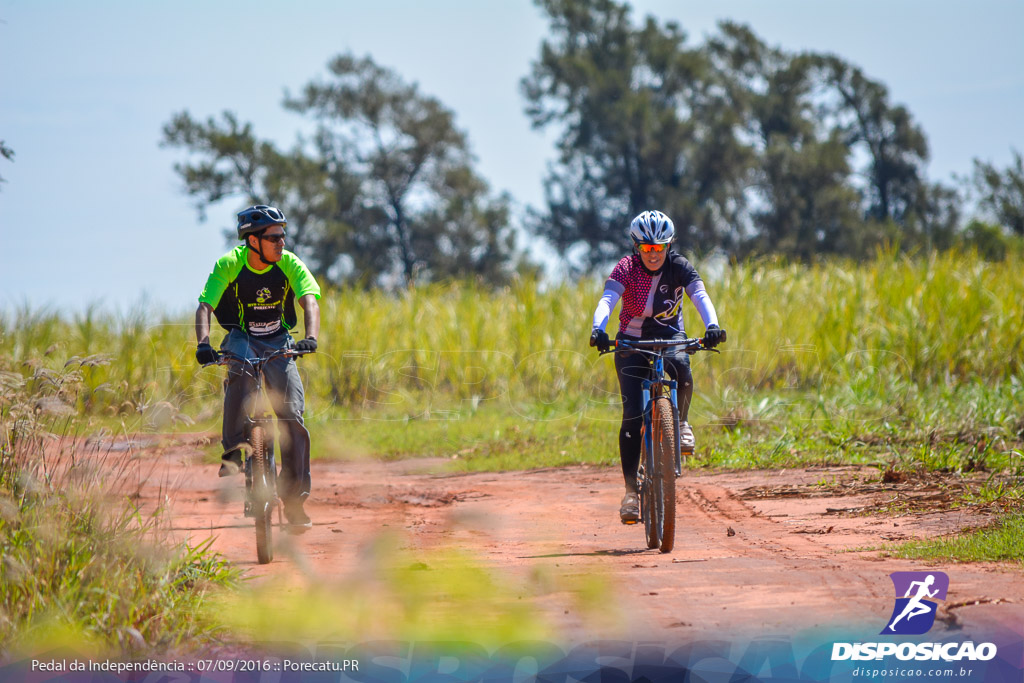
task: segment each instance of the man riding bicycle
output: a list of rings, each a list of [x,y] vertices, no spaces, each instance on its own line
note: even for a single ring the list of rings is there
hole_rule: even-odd
[[[306,352],[316,352],[320,318],[318,302],[321,290],[309,270],[294,253],[284,250],[286,219],[277,208],[258,204],[237,214],[237,236],[245,242],[218,260],[200,296],[195,321],[197,343],[196,359],[201,364],[216,362],[221,356],[209,343],[211,312],[228,333],[221,344],[221,351],[237,358],[261,357],[279,349],[290,348]],[[278,420],[281,443],[281,470],[278,486],[288,523],[298,532],[312,527],[312,522],[302,507],[311,490],[310,461],[310,436],[303,423],[304,391],[294,358],[280,357],[267,364],[264,371],[268,397]],[[222,444],[224,449],[219,475],[225,477],[240,473],[242,462],[240,448],[245,442],[246,419],[255,397],[255,381],[241,362],[230,362],[225,387]],[[290,333],[297,323],[295,300],[304,310],[305,338],[295,343]]]
[[[606,282],[603,294],[594,313],[590,345],[603,352],[610,348],[611,343],[604,329],[616,304],[622,299],[617,339],[686,339],[682,316],[682,297],[684,292],[694,304],[705,326],[704,344],[711,349],[726,340],[726,331],[719,327],[715,308],[694,266],[682,255],[668,249],[675,236],[674,223],[661,211],[645,211],[634,218],[628,230],[633,243],[633,253],[619,261]],[[621,503],[620,518],[623,523],[637,522],[640,516],[637,486],[637,473],[641,452],[641,432],[643,404],[642,384],[651,363],[644,355],[616,353],[615,363],[623,404],[622,421],[619,434],[619,450],[626,491]],[[678,394],[680,429],[680,447],[683,454],[692,454],[695,446],[693,433],[687,421],[693,389],[693,383],[688,353],[680,351],[666,353],[665,366],[671,378],[678,382]]]

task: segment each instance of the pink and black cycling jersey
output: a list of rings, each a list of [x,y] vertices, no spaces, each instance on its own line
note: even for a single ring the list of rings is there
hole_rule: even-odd
[[[682,305],[684,294],[689,296],[697,305],[697,299],[707,297],[702,280],[692,264],[681,254],[671,251],[668,255],[664,266],[656,275],[651,275],[644,269],[640,256],[636,254],[625,257],[617,263],[605,285],[606,292],[610,290],[621,296],[621,304],[619,333],[641,339],[666,338],[685,333],[682,315]],[[698,303],[698,309],[705,318],[705,313]]]

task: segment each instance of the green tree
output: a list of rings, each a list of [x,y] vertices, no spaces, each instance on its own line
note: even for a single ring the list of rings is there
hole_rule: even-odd
[[[536,128],[556,127],[559,158],[547,171],[546,207],[531,216],[535,230],[562,250],[577,254],[585,268],[621,254],[624,228],[631,216],[647,208],[661,208],[675,220],[683,247],[699,251],[718,246],[737,253],[773,251],[807,259],[821,253],[866,254],[883,240],[904,237],[906,242],[933,244],[948,239],[956,213],[946,188],[928,185],[922,174],[927,155],[927,140],[905,107],[891,104],[887,89],[854,66],[832,55],[792,54],[766,45],[746,26],[724,21],[702,47],[688,47],[681,27],[649,18],[638,28],[631,23],[629,6],[614,0],[536,0],[550,20],[550,35],[522,86],[528,116]]]
[[[186,193],[193,197],[201,220],[205,220],[208,207],[227,198],[240,198],[244,204],[272,202],[281,208],[289,219],[289,248],[303,254],[319,276],[331,272],[344,252],[342,237],[349,231],[358,185],[341,168],[330,168],[315,155],[309,156],[300,145],[289,153],[280,152],[273,143],[257,139],[249,123],[240,123],[236,113],[224,112],[219,119],[213,117],[198,122],[186,111],[173,116],[163,129],[163,146],[183,148],[190,152],[189,162],[175,164],[174,169],[183,180]],[[224,230],[229,241],[234,239],[235,232],[233,227]]]
[[[286,98],[286,107],[301,113],[314,115],[320,125],[318,136],[323,153],[354,169],[362,179],[361,195],[373,210],[364,213],[359,227],[366,243],[356,246],[389,254],[405,281],[442,278],[469,273],[503,280],[514,251],[513,232],[508,228],[509,198],[488,199],[488,185],[472,170],[472,157],[465,134],[455,126],[454,114],[435,98],[420,93],[417,84],[406,84],[395,72],[375,64],[371,59],[342,54],[328,64],[329,81],[309,83],[298,96]]]
[[[629,6],[612,0],[537,0],[551,22],[550,38],[543,42],[539,58],[521,85],[528,115],[535,128],[559,127],[558,161],[550,167],[545,181],[547,209],[534,213],[533,228],[563,250],[578,248],[586,268],[608,260],[623,251],[625,228],[632,216],[646,209],[659,208],[674,218],[683,241],[705,248],[737,240],[736,227],[746,207],[742,188],[753,157],[737,137],[737,119],[714,79],[707,58],[700,50],[686,48],[684,31],[675,23],[661,24],[649,17],[640,28],[632,26]]]
[[[174,169],[184,182],[186,193],[196,198],[196,207],[202,220],[206,220],[206,207],[228,196],[239,195],[251,203],[264,194],[269,158],[280,155],[271,143],[257,140],[249,123],[241,124],[235,113],[224,111],[221,123],[211,116],[205,123],[195,120],[186,110],[175,115],[163,128],[162,146],[186,148],[200,159],[189,163],[174,163]]]
[[[749,243],[756,251],[785,253],[806,261],[826,253],[859,254],[865,250],[864,222],[858,213],[859,195],[847,183],[849,172],[846,147],[833,136],[823,142],[811,138],[798,147],[790,144],[776,133],[770,140],[765,150],[761,169],[762,187],[766,208],[756,214],[756,237]]]
[[[906,245],[950,245],[958,218],[955,192],[940,185],[928,185],[922,172],[928,154],[926,138],[905,108],[891,104],[886,86],[867,77],[862,70],[833,55],[793,54],[766,46],[748,27],[723,21],[718,34],[710,38],[706,47],[721,81],[726,87],[734,110],[744,115],[746,135],[758,158],[755,184],[758,210],[754,214],[753,237],[746,245],[754,251],[780,251],[806,259],[819,253],[867,254],[882,240],[897,239]],[[868,161],[857,169],[853,160],[862,157]]]
[[[904,106],[890,104],[888,90],[882,83],[869,79],[861,69],[833,55],[813,57],[822,85],[835,96],[830,105],[825,107],[825,116],[834,120],[836,128],[844,134],[847,145],[865,150],[869,159],[865,175],[868,179],[865,209],[867,216],[877,221],[892,220],[901,225],[913,214],[923,215],[922,205],[926,192],[923,168],[928,159],[927,137]]]
[[[750,235],[743,245],[742,252],[780,252],[806,260],[822,253],[849,253],[863,250],[864,227],[859,208],[860,196],[850,184],[850,152],[841,135],[827,127],[816,114],[816,88],[812,60],[804,55],[793,55],[766,45],[748,27],[730,22],[719,24],[719,33],[708,38],[707,51],[721,83],[725,86],[732,110],[740,114],[744,136],[757,160],[750,187],[759,209],[753,212]]]
[[[980,207],[1006,229],[1018,236],[1024,236],[1024,159],[1019,151],[1012,150],[1013,162],[1004,170],[999,170],[992,164],[974,159],[973,187],[978,194]]]
[[[902,232],[903,238],[928,250],[953,248],[957,243],[962,227],[962,213],[963,197],[955,188],[938,182],[934,183],[924,182],[920,188],[914,211],[906,220]]]
[[[6,145],[4,141],[0,139],[0,156],[10,161],[13,161],[14,155],[14,151]],[[0,177],[0,183],[6,182],[1,175]]]
[[[309,83],[297,97],[286,96],[284,106],[318,121],[317,133],[310,139],[301,139],[289,153],[255,137],[251,124],[242,124],[232,112],[200,123],[183,111],[165,125],[163,145],[187,149],[190,160],[174,165],[203,217],[208,206],[230,196],[279,205],[289,218],[289,244],[305,256],[318,274],[335,281],[358,281],[375,284],[477,275],[491,282],[504,282],[516,266],[514,236],[509,219],[509,198],[491,198],[487,184],[474,172],[466,136],[455,127],[454,115],[436,99],[420,93],[416,84],[407,84],[394,72],[375,64],[371,59],[342,55],[329,62],[329,81]]]

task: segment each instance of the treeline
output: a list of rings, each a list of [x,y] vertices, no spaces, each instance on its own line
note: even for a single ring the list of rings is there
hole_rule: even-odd
[[[629,5],[615,0],[537,0],[549,20],[549,33],[521,86],[526,113],[535,127],[557,130],[558,157],[545,176],[545,206],[530,209],[523,228],[571,256],[574,268],[584,272],[622,256],[629,218],[655,206],[674,218],[683,248],[701,253],[717,249],[739,258],[774,252],[805,261],[825,255],[864,256],[886,243],[904,249],[941,249],[970,245],[996,259],[1024,235],[1024,166],[1019,152],[1006,170],[976,159],[972,175],[948,184],[927,179],[928,138],[909,110],[892,100],[886,86],[837,55],[787,51],[767,44],[748,27],[725,21],[703,44],[690,44],[681,25],[649,17],[635,24]],[[317,122],[316,134],[287,151],[260,137],[232,112],[201,121],[182,111],[165,126],[163,144],[188,151],[188,159],[175,167],[200,211],[227,197],[277,203],[291,219],[290,243],[324,279],[370,285],[475,276],[497,284],[530,267],[517,248],[508,195],[495,195],[475,169],[467,140],[450,109],[371,59],[342,55],[328,63],[328,79],[311,81],[282,105]]]

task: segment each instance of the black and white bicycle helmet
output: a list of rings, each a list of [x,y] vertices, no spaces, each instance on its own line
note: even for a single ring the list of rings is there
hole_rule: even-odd
[[[662,212],[655,210],[643,212],[635,217],[630,224],[629,232],[635,246],[642,244],[669,244],[674,240],[675,230],[672,220]]]
[[[244,240],[247,235],[258,233],[273,225],[287,226],[287,220],[281,211],[274,207],[266,205],[256,205],[237,214],[237,232],[239,240]]]

